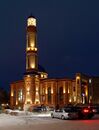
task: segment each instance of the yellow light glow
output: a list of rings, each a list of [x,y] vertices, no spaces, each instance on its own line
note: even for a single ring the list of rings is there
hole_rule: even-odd
[[[33,64],[31,64],[31,68],[35,68],[35,65]]]
[[[86,92],[86,96],[88,96],[88,93],[87,88],[85,94]]]
[[[29,95],[30,93],[28,90],[27,94]]]
[[[66,92],[65,87],[65,83],[64,81],[63,91],[64,95]]]
[[[27,88],[28,93],[30,90],[30,88]]]
[[[16,105],[18,105],[18,101],[16,101]]]
[[[74,102],[76,102],[76,96],[74,96]]]
[[[80,79],[79,75],[78,77],[77,75],[76,79]]]
[[[35,103],[40,103],[39,99],[35,99]]]
[[[32,48],[31,46],[30,50],[34,50],[33,46]]]
[[[36,86],[36,91],[38,91],[38,88]]]
[[[47,78],[47,75],[44,75],[44,78]]]
[[[68,90],[68,95],[70,92],[69,91],[69,87]]]
[[[71,102],[71,99],[69,99],[69,102]]]
[[[65,89],[64,87],[63,93],[65,94]]]
[[[27,51],[31,50],[30,49],[30,47],[27,47]]]
[[[36,26],[36,19],[34,18],[28,18],[27,22],[27,26]]]
[[[31,99],[28,98],[26,102],[26,105],[28,103],[32,104],[32,103]]]
[[[34,46],[34,44],[32,42],[31,45],[32,49]]]
[[[51,94],[53,94],[53,88],[51,88]]]
[[[12,98],[14,95],[12,91],[11,94]]]
[[[41,74],[41,78],[43,78],[43,74]]]
[[[27,102],[30,102],[32,100],[28,99],[27,98]]]
[[[38,91],[37,93],[36,91],[36,96],[39,95]]]
[[[37,48],[35,48],[35,51],[37,51]]]
[[[47,89],[47,87],[45,93],[48,94]]]
[[[30,75],[27,75],[27,77],[30,77]]]
[[[25,50],[30,51],[37,51],[37,48],[35,48],[31,46],[32,47],[27,47],[27,49]]]

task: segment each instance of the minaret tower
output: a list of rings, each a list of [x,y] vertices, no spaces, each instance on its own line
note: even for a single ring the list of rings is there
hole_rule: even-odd
[[[32,71],[36,72],[38,69],[38,63],[37,48],[37,34],[36,21],[35,17],[31,16],[29,18],[28,16],[27,23],[27,28],[26,41],[27,39],[26,44],[26,72],[31,72]]]
[[[36,22],[36,18],[32,16],[29,16],[27,20],[27,26],[26,30],[27,28],[26,37],[26,72],[24,76],[24,85],[25,83],[24,91],[25,95],[24,99],[24,103],[25,105],[23,106],[27,107],[33,104],[40,104],[39,95],[39,86],[40,82],[39,84],[40,81],[38,71],[38,61],[37,46],[37,33]]]

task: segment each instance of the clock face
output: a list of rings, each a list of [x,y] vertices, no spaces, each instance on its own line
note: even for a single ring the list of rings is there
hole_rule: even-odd
[[[36,26],[36,19],[32,18],[28,18],[27,25],[30,26]]]

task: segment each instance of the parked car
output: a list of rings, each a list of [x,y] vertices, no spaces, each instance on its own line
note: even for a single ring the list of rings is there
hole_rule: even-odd
[[[81,105],[76,105],[75,108],[77,109],[78,113],[79,120],[80,119],[90,119],[94,116],[95,112],[95,109],[88,104],[79,104]]]
[[[41,106],[34,106],[32,110],[32,112],[42,112],[43,110]]]
[[[99,104],[91,104],[90,107],[94,110],[92,111],[96,114],[99,114]]]
[[[69,119],[91,119],[94,115],[93,109],[90,107],[85,106],[87,107],[82,106],[84,107],[80,106],[79,107],[77,106],[68,106],[70,107],[65,107],[61,109],[52,111],[51,113],[51,117],[54,118]]]
[[[94,116],[94,112],[92,108],[90,107],[79,107],[77,108],[78,110],[79,119],[90,119]]]
[[[73,108],[64,108],[56,110],[55,110],[51,112],[51,117],[54,118],[67,119],[77,119],[78,117],[78,112],[75,108],[71,109]],[[74,111],[74,109],[75,109],[75,110]]]
[[[48,111],[52,111],[55,110],[55,107],[51,106],[48,106],[47,109]]]
[[[39,105],[40,106],[36,105],[38,106],[31,106],[29,110],[32,112],[46,112],[48,110],[47,106],[43,106]]]

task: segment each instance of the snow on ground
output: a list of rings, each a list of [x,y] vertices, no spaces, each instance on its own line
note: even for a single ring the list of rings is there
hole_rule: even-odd
[[[20,112],[18,111],[17,110],[18,114],[16,115],[6,114],[2,113],[4,114],[0,114],[0,130],[37,130],[33,128],[35,127],[39,127],[40,130],[41,130],[40,128],[40,124],[41,126],[47,124],[45,125],[50,124],[48,125],[55,123],[57,123],[57,119],[52,120],[51,115],[50,117],[50,113],[33,113],[21,111]],[[15,112],[16,114],[16,111],[12,111]]]
[[[16,113],[17,112],[17,114],[16,115],[12,114],[13,115],[9,114],[3,114],[5,113],[1,114],[0,115],[0,127],[4,127],[5,125],[8,126],[17,126],[18,125],[19,126],[28,124],[27,125],[33,124],[37,124],[48,123],[52,122],[50,115],[50,113],[33,113],[21,111],[14,111],[12,111]]]
[[[0,127],[7,125],[6,126],[20,125],[24,123],[25,122],[21,119],[16,117],[17,116],[12,116],[8,114],[0,114]]]
[[[47,130],[45,129],[50,130],[56,130],[54,129],[61,130],[59,129],[66,130],[84,130],[82,129],[87,130],[98,130],[99,126],[99,115],[97,115],[91,120],[65,120],[53,119],[50,117],[50,113],[33,113],[22,111],[12,111],[18,114],[14,115],[13,113],[12,115],[8,114],[3,114],[5,113],[0,114],[0,130]]]

